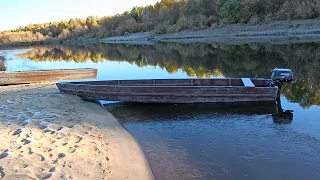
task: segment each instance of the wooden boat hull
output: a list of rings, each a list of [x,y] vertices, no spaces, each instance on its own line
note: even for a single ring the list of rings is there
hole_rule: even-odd
[[[122,101],[131,102],[160,103],[217,103],[250,102],[268,102],[275,101],[276,99],[278,88],[276,87],[269,87],[265,80],[253,80],[258,87],[248,88],[242,85],[241,79],[168,79],[170,80],[162,79],[157,80],[133,80],[111,81],[72,82],[61,82],[56,84],[61,92],[80,96],[83,99],[92,101],[97,100]]]
[[[24,71],[6,71],[0,72],[0,85],[26,84],[31,83],[52,82],[56,82],[62,80],[73,80],[88,79],[92,79],[97,77],[97,69],[85,68],[83,69],[68,69],[46,70]]]

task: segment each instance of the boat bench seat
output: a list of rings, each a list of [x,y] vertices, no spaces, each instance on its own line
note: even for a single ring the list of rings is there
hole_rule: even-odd
[[[194,86],[198,84],[195,83],[187,83],[183,84],[121,84],[121,86]]]
[[[255,86],[251,80],[250,78],[241,78],[242,81],[245,87],[255,87]]]

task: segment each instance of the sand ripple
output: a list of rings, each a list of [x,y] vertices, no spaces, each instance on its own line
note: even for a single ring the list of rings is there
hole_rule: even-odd
[[[108,143],[103,139],[106,135],[101,133],[98,128],[84,121],[81,117],[81,113],[75,111],[77,103],[82,100],[73,97],[71,98],[62,96],[56,93],[34,93],[19,95],[19,91],[13,94],[2,92],[0,100],[0,179],[106,179],[110,173],[108,151]]]

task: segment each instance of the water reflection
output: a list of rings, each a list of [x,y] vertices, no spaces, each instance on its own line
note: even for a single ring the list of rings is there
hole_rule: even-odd
[[[154,121],[181,120],[185,120],[192,119],[196,117],[209,117],[214,116],[233,115],[262,115],[277,114],[277,107],[276,103],[267,103],[261,104],[257,103],[253,104],[246,103],[240,104],[166,104],[132,103],[122,103],[118,104],[112,104],[106,105],[106,108],[119,119],[122,123],[129,122],[141,122]]]
[[[320,115],[320,108],[311,105],[320,105],[320,74],[318,70],[320,53],[319,44],[293,44],[281,45],[253,44],[241,46],[227,46],[216,44],[185,44],[163,43],[152,46],[115,44],[105,44],[91,45],[86,47],[60,46],[35,48],[28,52],[18,56],[36,61],[66,61],[87,62],[116,61],[128,62],[139,67],[153,66],[163,68],[169,73],[175,73],[177,69],[192,77],[210,77],[215,76],[238,77],[270,77],[270,70],[276,67],[284,67],[292,69],[296,78],[295,84],[287,84],[281,89],[286,98],[282,97],[282,102],[264,106],[260,105],[235,107],[214,107],[210,105],[171,105],[129,104],[109,106],[108,109],[115,115],[140,143],[148,159],[156,179],[245,179],[319,179],[318,170],[320,166],[320,146],[319,121],[315,118]],[[146,67],[140,71],[146,71]],[[293,103],[288,103],[287,99]]]
[[[277,113],[273,114],[272,115],[273,122],[279,124],[291,124],[293,120],[293,110],[284,110],[282,107],[281,100],[279,97],[276,102],[277,106]]]
[[[0,71],[6,71],[6,58],[0,54]]]
[[[229,46],[218,44],[197,44],[160,43],[153,45],[137,45],[115,44],[100,44],[84,46],[47,46],[37,47],[25,53],[18,55],[18,57],[31,59],[36,62],[61,61],[84,63],[91,61],[96,63],[104,61],[125,61],[142,68],[148,66],[159,67],[166,70],[170,75],[180,70],[192,77],[215,77],[219,76],[232,77],[256,77],[269,78],[271,69],[275,67],[284,67],[292,69],[295,75],[296,80],[295,84],[284,86],[282,90],[286,97],[291,101],[300,104],[303,108],[308,108],[314,105],[320,105],[320,74],[318,70],[320,59],[320,45],[315,43],[303,44],[283,44],[279,45],[263,44],[235,45]]]
[[[271,115],[273,122],[277,124],[291,124],[293,120],[293,110],[283,110],[280,98],[275,103],[253,104],[246,103],[232,104],[160,104],[138,103],[125,103],[109,104],[105,104],[105,107],[113,114],[123,123],[132,122],[147,122],[152,121],[183,120],[187,120],[201,117],[202,118],[217,116],[232,115],[264,115],[267,117]]]
[[[312,122],[306,119],[296,118],[293,122],[293,111],[288,117],[286,108],[293,108],[282,98],[284,104],[257,105],[251,106],[217,107],[210,105],[176,105],[142,104],[120,104],[107,107],[139,141],[149,161],[156,179],[237,179],[244,180],[267,179],[301,179],[303,174],[309,179],[316,179],[319,165],[319,139],[315,138],[319,133],[302,133],[299,123],[303,122],[305,124],[311,123],[316,125],[316,118]],[[316,115],[309,113],[303,115],[308,117]],[[300,108],[296,111],[301,114]]]

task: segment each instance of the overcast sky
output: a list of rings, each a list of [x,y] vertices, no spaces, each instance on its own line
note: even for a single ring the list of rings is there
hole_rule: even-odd
[[[84,18],[91,15],[100,17],[109,15],[113,15],[117,13],[121,13],[125,11],[130,9],[135,6],[145,6],[151,4],[155,4],[158,0],[0,0],[0,31],[3,30],[14,29],[21,26],[25,26],[32,23],[40,23],[64,20],[77,17]]]

